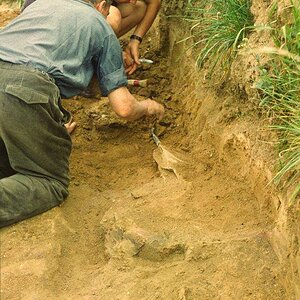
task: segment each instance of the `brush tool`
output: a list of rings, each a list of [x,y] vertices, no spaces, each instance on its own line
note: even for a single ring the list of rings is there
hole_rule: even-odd
[[[146,87],[147,85],[147,79],[143,80],[139,80],[129,79],[127,81],[128,85],[139,87]]]

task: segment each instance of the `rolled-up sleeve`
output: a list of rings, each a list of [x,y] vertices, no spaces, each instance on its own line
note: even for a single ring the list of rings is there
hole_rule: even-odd
[[[127,86],[127,78],[123,64],[122,51],[118,39],[113,35],[109,35],[104,38],[103,45],[99,54],[97,65],[97,75],[102,95],[107,96],[111,92],[116,89],[123,86]]]

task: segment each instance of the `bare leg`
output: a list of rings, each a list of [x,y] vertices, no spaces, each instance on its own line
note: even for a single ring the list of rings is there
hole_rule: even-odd
[[[147,7],[145,3],[141,1],[137,1],[135,5],[130,4],[120,4],[119,3],[118,8],[121,14],[122,19],[121,20],[121,26],[120,30],[116,33],[117,37],[119,37],[125,34],[141,22],[145,14],[146,10]]]
[[[116,36],[121,29],[121,19],[122,17],[120,12],[118,8],[114,6],[111,6],[109,11],[109,15],[107,16],[107,20],[116,34]]]

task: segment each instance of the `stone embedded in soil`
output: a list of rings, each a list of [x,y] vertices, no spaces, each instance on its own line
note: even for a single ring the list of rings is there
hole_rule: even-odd
[[[114,220],[109,220],[105,219],[103,223],[105,228],[105,243],[107,254],[112,258],[127,258],[135,256],[154,261],[160,261],[172,255],[183,255],[185,252],[185,245],[172,240],[168,235],[163,232],[159,233],[150,232],[136,225],[132,220],[128,219],[123,220],[118,218],[118,222],[115,217]],[[111,224],[113,225],[106,225]]]

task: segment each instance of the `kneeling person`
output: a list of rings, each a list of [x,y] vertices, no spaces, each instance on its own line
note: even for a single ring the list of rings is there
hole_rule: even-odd
[[[71,141],[69,133],[64,125],[69,119],[69,113],[61,106],[61,96],[66,98],[74,96],[87,87],[95,70],[97,74],[102,95],[107,96],[115,113],[126,120],[135,120],[144,116],[155,115],[159,120],[163,116],[164,108],[153,100],[137,101],[127,89],[127,79],[123,65],[122,52],[118,41],[113,31],[106,21],[110,6],[110,0],[99,0],[92,4],[81,0],[38,0],[33,3],[19,16],[0,31],[0,226],[3,227],[41,213],[58,205],[68,196],[69,174],[69,158],[71,150]]]

